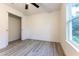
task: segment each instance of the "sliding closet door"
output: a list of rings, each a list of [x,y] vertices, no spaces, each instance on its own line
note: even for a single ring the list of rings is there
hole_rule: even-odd
[[[12,41],[16,40],[21,39],[21,18],[20,18],[17,16],[10,14],[9,15],[9,42]]]

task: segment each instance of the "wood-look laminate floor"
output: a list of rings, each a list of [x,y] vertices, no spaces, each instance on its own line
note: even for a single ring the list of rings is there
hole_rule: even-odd
[[[61,51],[63,51],[59,43],[55,43],[54,41],[54,43],[45,41],[33,40],[27,39],[29,40],[25,40],[23,41],[19,40],[12,42],[10,42],[8,46],[6,48],[2,49],[0,49],[0,56],[64,56],[64,53]]]

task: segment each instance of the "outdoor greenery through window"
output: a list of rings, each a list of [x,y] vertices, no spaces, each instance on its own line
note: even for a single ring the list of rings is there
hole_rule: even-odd
[[[79,52],[79,3],[68,3],[66,6],[66,42],[67,42],[75,49]]]
[[[77,43],[79,44],[79,4],[77,3],[75,4],[73,4],[71,8],[72,12],[71,10],[72,14],[72,17],[71,15],[72,18],[71,17],[72,20],[72,40]]]
[[[66,29],[67,33],[66,31],[67,35],[67,40],[74,44],[75,46],[79,47],[79,3],[70,3],[72,4],[68,4],[67,6],[67,10],[66,17],[67,15],[66,19],[67,17],[66,21],[67,25]]]

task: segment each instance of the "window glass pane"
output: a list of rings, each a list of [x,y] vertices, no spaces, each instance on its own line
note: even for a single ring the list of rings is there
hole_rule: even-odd
[[[71,8],[72,12],[72,40],[79,44],[79,4],[77,3],[72,5],[72,10]]]

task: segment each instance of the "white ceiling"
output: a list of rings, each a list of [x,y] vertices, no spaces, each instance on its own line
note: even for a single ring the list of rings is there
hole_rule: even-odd
[[[29,9],[26,10],[25,7],[25,3],[7,3],[5,4],[11,7],[18,10],[27,15],[38,14],[36,13],[48,12],[52,12],[52,11],[60,9],[60,5],[62,4],[58,3],[36,3],[41,7],[37,8],[33,6],[34,5],[29,4]]]

